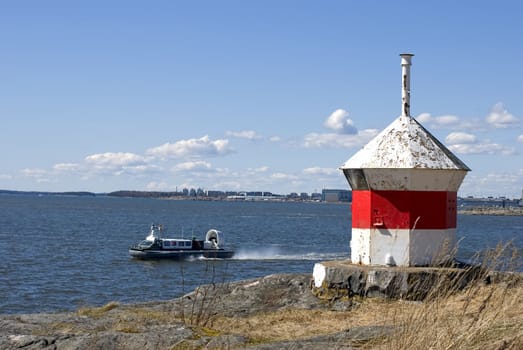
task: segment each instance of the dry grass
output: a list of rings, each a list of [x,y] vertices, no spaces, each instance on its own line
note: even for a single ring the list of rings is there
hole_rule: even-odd
[[[481,255],[481,269],[475,269],[476,277],[463,291],[457,289],[458,282],[451,280],[433,289],[426,301],[415,308],[394,312],[387,317],[397,330],[396,334],[379,342],[370,343],[368,348],[388,349],[523,349],[523,284],[521,274],[512,273],[498,274],[497,270],[517,270],[516,262],[520,261],[518,250],[509,245],[500,245]]]
[[[241,334],[262,342],[292,340],[302,339],[314,336],[337,333],[354,327],[384,325],[394,326],[397,331],[393,336],[374,340],[363,346],[368,349],[523,349],[523,287],[521,283],[515,285],[510,281],[487,285],[479,283],[470,287],[466,290],[443,298],[437,298],[423,303],[377,299],[366,299],[354,310],[341,312],[325,310],[283,310],[246,317],[219,317],[214,320],[213,327],[221,332]]]
[[[388,349],[481,349],[495,348],[494,344],[505,344],[507,349],[523,348],[523,285],[511,287],[507,282],[493,285],[475,285],[463,292],[446,298],[434,299],[422,304],[399,310],[390,310],[386,317],[389,323],[397,328],[397,333],[388,338],[369,344],[369,348]]]
[[[217,317],[212,324],[215,328],[232,333],[245,335],[251,338],[267,341],[282,341],[299,339],[340,332],[353,327],[362,326],[385,325],[387,321],[381,316],[384,311],[391,313],[406,304],[380,299],[362,299],[360,306],[350,311],[316,310],[288,309],[254,315],[247,317]]]
[[[61,333],[65,334],[78,333],[87,333],[95,331],[116,331],[126,333],[139,333],[143,332],[152,325],[159,325],[170,324],[173,320],[172,313],[168,311],[155,310],[148,307],[126,306],[120,306],[120,304],[115,302],[111,302],[101,307],[82,307],[76,313],[83,318],[87,317],[97,321],[91,322],[75,321],[75,320],[51,323],[42,326],[42,329],[35,330],[34,334],[40,334]],[[110,314],[107,313],[112,310],[115,310]]]
[[[332,334],[356,327],[367,326],[392,326],[396,330],[393,335],[375,339],[362,345],[366,349],[523,349],[523,284],[521,274],[495,274],[495,270],[513,270],[518,268],[514,265],[520,254],[509,246],[500,246],[481,256],[481,268],[471,268],[470,272],[475,274],[475,279],[463,291],[460,286],[463,282],[463,274],[457,274],[453,280],[446,276],[432,289],[424,302],[411,302],[399,300],[369,299],[360,299],[357,307],[350,311],[310,310],[282,310],[245,317],[218,317],[211,323],[219,331],[244,335],[261,342],[295,340],[321,335]]]
[[[119,303],[115,302],[110,302],[105,305],[100,307],[83,307],[79,309],[78,308],[77,314],[80,316],[85,316],[94,318],[98,318],[102,316],[107,312],[118,307],[119,307]]]

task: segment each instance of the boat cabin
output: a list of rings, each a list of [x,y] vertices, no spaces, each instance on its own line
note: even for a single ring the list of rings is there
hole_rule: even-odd
[[[161,239],[162,247],[164,249],[192,249],[194,240],[182,239]]]
[[[149,234],[146,239],[140,242],[137,246],[138,249],[151,249],[174,250],[188,250],[215,249],[219,249],[220,237],[220,231],[212,229],[207,232],[205,240],[198,240],[195,238],[191,239],[175,238],[162,238],[161,233],[163,230],[163,225],[151,225],[151,229]]]

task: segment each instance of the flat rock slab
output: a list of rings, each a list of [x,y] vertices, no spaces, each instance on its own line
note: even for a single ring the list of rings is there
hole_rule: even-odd
[[[439,287],[446,288],[450,286],[456,290],[462,289],[472,280],[481,276],[480,268],[440,267],[399,267],[356,265],[348,261],[328,261],[315,264],[313,272],[314,283],[313,292],[317,297],[334,299],[343,296],[380,297],[413,300],[424,300],[430,293],[434,293]]]

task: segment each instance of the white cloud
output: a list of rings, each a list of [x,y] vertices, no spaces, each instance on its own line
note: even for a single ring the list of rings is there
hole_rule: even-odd
[[[523,134],[522,134],[518,136],[517,140],[518,142],[522,142],[523,144]]]
[[[85,171],[91,174],[103,174],[115,176],[119,176],[125,174],[129,174],[142,175],[148,172],[158,171],[158,167],[147,163],[147,159],[144,157],[133,153],[119,152],[114,153],[110,152],[105,153],[95,154],[85,157],[85,163],[86,167]]]
[[[476,139],[475,135],[470,134],[462,132],[451,132],[445,139],[445,143],[448,145],[467,144],[471,144],[476,143]]]
[[[9,180],[13,179],[13,176],[12,175],[4,174],[0,174],[0,180]]]
[[[38,183],[47,183],[51,182],[50,176],[49,172],[43,169],[35,168],[26,168],[21,171],[24,176],[27,177],[33,178]]]
[[[175,171],[208,171],[212,168],[210,163],[203,161],[195,161],[193,162],[184,162],[176,165],[174,168]]]
[[[430,122],[432,118],[430,113],[420,113],[415,119],[421,123],[426,123]]]
[[[269,141],[273,142],[277,142],[281,141],[281,137],[277,136],[273,136],[269,138]]]
[[[303,174],[304,173],[308,175],[331,175],[340,173],[339,169],[333,168],[327,168],[315,167],[311,167],[303,170]]]
[[[367,129],[361,131],[354,135],[347,135],[331,133],[322,134],[316,133],[311,133],[305,136],[303,146],[307,148],[339,147],[348,148],[360,147],[364,145],[380,132],[376,129]]]
[[[37,168],[26,168],[21,171],[24,176],[37,178],[40,177],[47,176],[48,174],[48,172],[46,170]]]
[[[519,124],[519,119],[507,111],[501,102],[495,104],[492,108],[490,113],[486,118],[487,123],[496,128],[508,128],[515,125]]]
[[[242,138],[250,140],[258,140],[262,138],[262,137],[258,135],[255,131],[251,130],[247,130],[243,131],[239,131],[237,132],[231,131],[227,131],[225,135],[230,136],[238,138]]]
[[[75,163],[58,163],[53,166],[53,170],[55,170],[61,172],[74,172],[80,170],[80,165]]]
[[[454,115],[443,115],[434,117],[429,113],[420,113],[415,119],[422,124],[430,129],[451,129],[455,130],[478,131],[483,131],[488,130],[488,125],[482,120],[475,118],[464,119]]]
[[[141,165],[145,163],[145,159],[141,156],[133,153],[117,152],[118,153],[106,152],[108,153],[94,154],[86,157],[85,162],[92,165],[96,167],[109,168],[114,168],[126,166],[132,166]]]
[[[165,182],[156,182],[152,181],[154,182],[150,182],[145,186],[146,190],[151,191],[165,191],[172,190],[172,188]]]
[[[460,154],[472,154],[505,155],[512,155],[516,154],[515,149],[503,146],[499,144],[486,141],[486,142],[474,144],[455,144],[448,147],[452,152]]]
[[[349,113],[343,109],[337,109],[328,117],[324,124],[328,128],[333,130],[337,133],[342,134],[357,134],[358,132],[357,128],[354,125],[353,121],[349,117]]]
[[[516,154],[516,150],[488,140],[477,140],[475,135],[463,132],[452,132],[445,138],[445,142],[450,150],[453,152],[461,154],[473,154],[496,155],[512,155]]]
[[[430,124],[432,128],[444,128],[455,127],[461,125],[462,123],[460,120],[460,118],[454,115],[443,115],[434,117],[429,113],[424,112],[418,115],[415,119],[419,122],[423,124]]]
[[[496,197],[505,196],[508,198],[519,198],[521,195],[521,188],[523,188],[523,168],[518,171],[512,172],[499,172],[479,173],[472,172],[466,176],[460,189],[463,195],[472,195],[478,197],[484,197],[491,196]]]
[[[263,166],[253,169],[256,173],[266,172],[270,169],[269,168],[268,166]]]
[[[444,116],[439,116],[435,118],[435,120],[438,125],[445,126],[454,126],[458,124],[459,124],[460,120],[457,116],[451,115],[442,115]]]
[[[291,174],[287,174],[279,172],[277,173],[273,173],[270,177],[275,180],[297,180],[300,179],[296,176]]]
[[[148,149],[145,154],[165,159],[166,158],[196,157],[205,156],[220,156],[229,154],[233,152],[229,145],[229,141],[226,139],[211,140],[207,135],[197,139],[180,140],[174,143],[166,143],[160,146]]]

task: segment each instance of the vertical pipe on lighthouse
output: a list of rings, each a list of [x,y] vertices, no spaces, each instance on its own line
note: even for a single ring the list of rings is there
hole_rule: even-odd
[[[400,54],[401,59],[402,73],[402,109],[401,116],[410,117],[410,74],[411,58],[415,55],[407,53],[402,53],[404,54]]]

